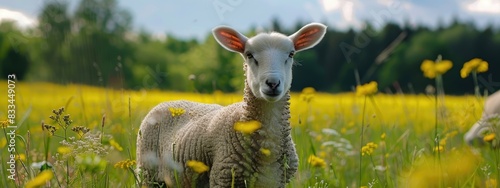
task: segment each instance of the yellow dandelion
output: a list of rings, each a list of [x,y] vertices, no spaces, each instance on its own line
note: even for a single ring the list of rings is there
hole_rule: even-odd
[[[116,168],[127,169],[132,168],[135,164],[136,166],[136,161],[134,160],[127,159],[122,161],[117,162],[114,166]]]
[[[116,150],[121,151],[123,151],[123,148],[118,144],[120,143],[118,143],[113,139],[109,141],[111,146],[113,146]]]
[[[369,95],[373,95],[377,93],[378,91],[378,83],[374,81],[372,81],[366,84],[362,85],[360,85],[356,86],[356,95],[360,96]]]
[[[194,160],[190,160],[188,161],[187,161],[186,165],[192,169],[194,171],[199,174],[200,174],[209,170],[209,167],[202,162]]]
[[[268,156],[272,155],[271,154],[271,151],[270,150],[265,148],[261,148],[260,151],[263,155]]]
[[[466,78],[472,72],[474,72],[479,73],[488,71],[488,62],[485,61],[479,58],[475,58],[471,60],[465,63],[464,63],[463,67],[460,72],[460,76],[463,78]]]
[[[0,128],[4,128],[3,129],[9,126],[9,121],[7,120],[3,120],[5,121],[0,121]]]
[[[309,103],[314,97],[314,96],[316,92],[316,90],[312,87],[305,87],[302,91],[300,95],[301,100]]]
[[[496,136],[494,133],[491,133],[483,137],[483,140],[486,142],[490,142],[494,140]]]
[[[440,145],[433,148],[434,153],[435,152],[443,152],[444,150],[444,146],[442,145]]]
[[[386,133],[384,133],[379,137],[383,140],[385,140],[386,136]]]
[[[250,120],[252,121],[242,122],[236,122],[234,125],[234,130],[238,131],[245,134],[251,134],[257,130],[261,128],[261,123],[255,120]]]
[[[174,117],[179,116],[185,113],[185,110],[182,108],[171,108],[173,107],[169,108],[170,113],[171,111],[171,116]]]
[[[30,188],[39,187],[45,185],[46,182],[51,180],[53,177],[53,172],[50,170],[44,170],[33,179],[29,181],[29,182],[25,184],[25,188]]]
[[[308,159],[308,163],[309,163],[314,167],[319,167],[323,168],[326,167],[326,162],[324,161],[325,160],[314,155],[310,155]]]
[[[424,60],[421,65],[421,67],[420,67],[424,74],[424,77],[431,78],[429,79],[434,79],[437,75],[441,75],[445,73],[452,68],[453,65],[451,61],[449,60],[443,60],[439,62],[435,62],[431,60]]]
[[[57,152],[63,155],[70,153],[72,150],[70,147],[64,146],[59,147],[57,148]]]
[[[378,145],[372,142],[367,143],[365,146],[363,146],[361,150],[362,156],[367,155],[371,155],[378,146]]]
[[[26,155],[21,153],[22,154],[15,155],[15,160],[26,161]]]

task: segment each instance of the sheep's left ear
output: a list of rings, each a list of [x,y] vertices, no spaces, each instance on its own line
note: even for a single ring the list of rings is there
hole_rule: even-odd
[[[313,47],[321,41],[326,32],[326,26],[320,23],[311,23],[301,28],[300,30],[293,34],[288,37],[293,41],[296,52],[297,52],[308,49]]]

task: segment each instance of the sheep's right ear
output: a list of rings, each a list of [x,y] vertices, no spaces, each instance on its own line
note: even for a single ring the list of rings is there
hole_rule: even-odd
[[[243,53],[245,48],[245,44],[247,40],[247,37],[238,32],[231,28],[226,26],[221,26],[214,28],[212,31],[215,38],[218,43],[225,48],[230,51],[236,52]]]

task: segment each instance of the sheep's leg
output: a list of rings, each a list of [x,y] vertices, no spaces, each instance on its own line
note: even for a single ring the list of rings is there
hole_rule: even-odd
[[[225,185],[231,185],[232,179],[231,174],[231,169],[235,170],[233,169],[235,168],[230,168],[224,167],[224,166],[220,161],[218,162],[214,162],[213,166],[211,167],[210,174],[210,187],[213,188],[222,188],[224,184]]]
[[[285,149],[287,149],[285,152],[285,157],[284,161],[285,167],[284,166],[285,172],[285,183],[288,183],[290,180],[294,175],[298,169],[298,157],[296,152],[295,145],[292,140],[291,136],[288,136],[285,145],[286,145]]]
[[[147,117],[142,123],[140,129],[138,133],[137,142],[137,167],[141,172],[144,176],[146,182],[144,183],[148,184],[154,181],[157,177],[158,169],[158,165],[153,163],[157,156],[159,145],[158,140],[159,142],[159,129],[158,131],[159,126],[151,125],[147,125]]]
[[[137,166],[142,172],[145,178],[146,184],[153,184],[159,181],[162,182],[168,180],[171,184],[172,180],[170,170],[168,167],[167,163],[172,160],[172,138],[180,124],[185,123],[187,118],[183,116],[173,117],[169,109],[182,107],[187,110],[189,110],[183,106],[181,102],[168,102],[162,103],[153,108],[144,119],[141,124],[137,140]]]

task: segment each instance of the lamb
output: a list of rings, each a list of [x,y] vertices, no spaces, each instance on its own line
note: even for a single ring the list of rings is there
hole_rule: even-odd
[[[298,157],[291,136],[289,103],[292,74],[293,57],[295,53],[311,48],[320,42],[326,32],[326,26],[319,23],[312,23],[305,26],[295,33],[289,36],[274,32],[270,33],[261,33],[253,37],[249,38],[227,26],[220,26],[213,29],[213,34],[217,42],[227,50],[241,54],[244,60],[243,67],[246,75],[243,101],[225,107],[213,104],[204,104],[186,101],[175,101],[162,103],[153,108],[142,121],[137,140],[137,169],[143,174],[147,182],[165,182],[168,186],[172,186],[176,179],[185,187],[195,186],[200,187],[262,187],[284,187],[294,175],[298,167]],[[257,122],[261,124],[257,130],[251,133],[236,132],[234,125],[238,123],[244,126],[249,126],[245,122]],[[198,173],[189,168],[186,163],[191,160],[195,160],[206,164],[210,169],[206,172]]]
[[[492,131],[492,129],[491,129],[493,125],[491,125],[490,119],[496,117],[500,117],[500,91],[497,91],[488,97],[485,102],[484,106],[484,110],[481,119],[474,124],[470,129],[464,136],[465,141],[470,145],[475,144],[480,144],[480,145],[484,144],[483,140],[483,136],[484,138],[486,132]]]

